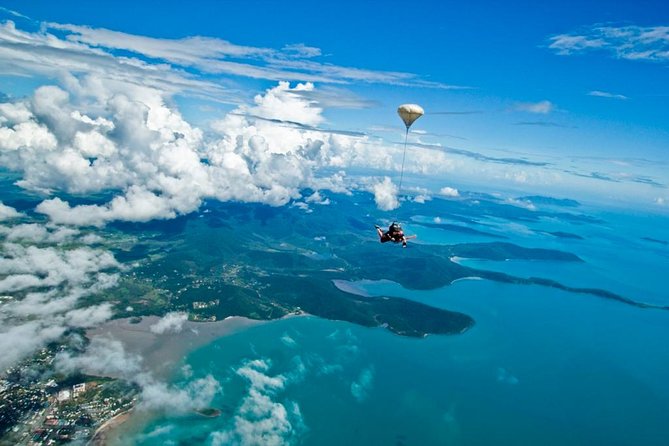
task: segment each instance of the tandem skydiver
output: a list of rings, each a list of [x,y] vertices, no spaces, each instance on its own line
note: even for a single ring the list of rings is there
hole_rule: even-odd
[[[397,222],[393,222],[389,227],[387,231],[383,231],[379,225],[375,225],[381,243],[385,243],[391,241],[394,243],[402,243],[402,245],[405,249],[407,246],[407,240],[416,237],[414,236],[405,236],[402,229],[401,225]]]

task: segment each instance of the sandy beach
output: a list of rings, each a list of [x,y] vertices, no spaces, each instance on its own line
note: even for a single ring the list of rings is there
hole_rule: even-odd
[[[99,427],[96,431],[91,439],[88,444],[90,446],[103,446],[108,444],[108,437],[110,433],[111,433],[130,418],[132,410],[126,411],[120,413],[108,420]]]

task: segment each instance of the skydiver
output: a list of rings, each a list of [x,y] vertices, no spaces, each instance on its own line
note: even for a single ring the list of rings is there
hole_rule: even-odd
[[[394,243],[402,243],[403,248],[407,248],[407,239],[405,236],[401,227],[398,223],[394,222],[389,226],[387,231],[383,231],[379,225],[375,225],[381,243],[385,243],[391,241]]]

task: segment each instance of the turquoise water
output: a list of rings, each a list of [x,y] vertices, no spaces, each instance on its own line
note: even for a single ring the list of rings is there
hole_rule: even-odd
[[[415,292],[390,281],[361,281],[350,284],[371,296],[397,296],[472,315],[477,324],[463,335],[413,339],[397,336],[381,328],[370,329],[342,322],[300,317],[274,322],[220,339],[192,353],[184,361],[193,374],[175,373],[174,382],[182,384],[212,374],[224,388],[211,404],[223,412],[217,419],[195,415],[155,418],[133,437],[137,445],[189,444],[426,445],[666,445],[669,434],[665,416],[669,411],[669,312],[638,308],[586,294],[576,294],[545,287],[497,283],[485,280],[460,280],[442,289]],[[586,263],[463,261],[468,265],[520,275],[546,277],[574,286],[596,286],[641,300],[669,304],[662,282],[667,269],[666,248],[639,241],[639,236],[665,237],[652,222],[648,228],[635,227],[638,233],[622,233],[606,225],[570,226],[568,231],[583,236],[584,240],[559,239],[518,231],[510,240],[524,246],[570,250],[583,258]],[[528,223],[530,230],[563,230],[558,224]],[[429,228],[430,237],[438,238],[439,229]],[[442,243],[453,243],[445,234]]]
[[[446,290],[419,293],[403,291],[393,284],[372,285],[367,290],[386,293],[412,295],[423,302],[468,312],[478,320],[475,328],[463,336],[432,337],[422,340],[402,338],[381,329],[366,329],[349,324],[310,318],[297,318],[261,326],[220,340],[188,356],[187,363],[196,371],[192,379],[211,374],[223,383],[224,391],[211,405],[224,409],[224,414],[215,420],[196,417],[157,420],[147,427],[137,444],[188,444],[213,441],[214,433],[234,430],[234,417],[251,391],[251,385],[236,372],[250,360],[263,360],[272,365],[261,375],[287,377],[285,387],[268,394],[273,404],[282,404],[286,409],[298,405],[301,416],[289,418],[298,434],[294,437],[279,431],[286,440],[299,438],[306,444],[496,444],[500,445],[535,444],[553,445],[576,444],[665,444],[667,429],[663,419],[669,408],[669,384],[665,381],[669,364],[667,315],[539,287],[506,285],[483,281],[461,281]],[[155,434],[168,427],[163,435]]]

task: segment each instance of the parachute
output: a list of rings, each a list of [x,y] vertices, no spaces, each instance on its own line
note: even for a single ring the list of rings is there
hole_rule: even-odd
[[[405,124],[407,129],[419,118],[425,113],[422,107],[416,104],[405,104],[400,106],[399,106],[397,111],[399,115]]]
[[[404,104],[399,106],[397,111],[400,117],[403,121],[406,127],[406,132],[405,137],[404,148],[399,185],[398,191],[401,193],[401,189],[403,177],[404,166],[405,162],[407,145],[408,133],[410,126],[419,118],[425,113],[422,107],[416,104]]]

